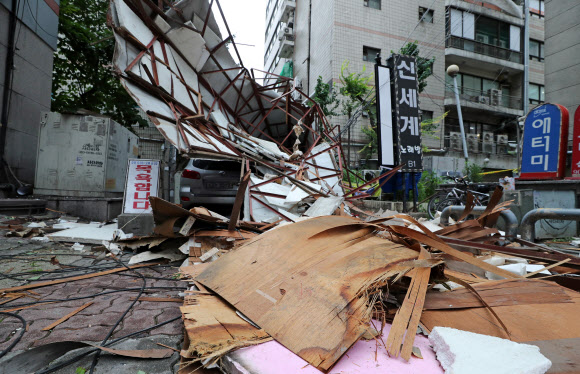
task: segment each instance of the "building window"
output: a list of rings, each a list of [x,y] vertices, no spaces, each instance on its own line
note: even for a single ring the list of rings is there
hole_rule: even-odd
[[[529,89],[529,100],[530,104],[540,104],[545,102],[545,97],[544,86],[531,83],[530,82]]]
[[[432,111],[422,110],[420,114],[420,119],[421,123],[423,123],[427,121],[432,121],[434,112]]]
[[[381,0],[363,0],[365,8],[366,7],[367,7],[380,10],[381,8]]]
[[[373,48],[371,47],[363,46],[363,61],[371,62],[375,62],[375,58],[378,56],[376,55],[381,53],[380,49]]]
[[[530,0],[529,6],[530,8],[530,14],[537,17],[542,18],[544,17],[544,0]]]
[[[431,9],[426,8],[422,7],[419,7],[419,20],[426,23],[433,23],[434,13],[435,12]]]
[[[544,44],[543,42],[530,39],[529,44],[530,54],[530,58],[531,60],[535,59],[539,61],[543,61],[544,59]]]
[[[476,41],[486,44],[494,45],[506,49],[510,48],[510,24],[499,21],[491,18],[480,17],[475,24],[475,37]]]

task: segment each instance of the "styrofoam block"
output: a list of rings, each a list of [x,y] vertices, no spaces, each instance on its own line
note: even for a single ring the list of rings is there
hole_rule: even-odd
[[[435,327],[429,336],[429,340],[435,350],[437,358],[447,374],[545,374],[552,365],[551,361],[541,354],[538,346],[516,343],[505,339],[468,332],[445,327]]]
[[[506,260],[504,257],[498,256],[492,256],[492,257],[488,259],[484,259],[483,261],[489,264],[496,266],[505,265]]]
[[[517,264],[512,264],[500,266],[497,266],[500,268],[508,271],[517,275],[524,276],[526,273],[526,264],[516,263]],[[493,280],[498,280],[505,279],[505,278],[497,275],[488,271],[486,271],[485,275],[488,279]]]

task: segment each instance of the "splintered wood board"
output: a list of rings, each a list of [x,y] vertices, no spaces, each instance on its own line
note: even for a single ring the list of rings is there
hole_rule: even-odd
[[[524,304],[540,304],[573,302],[565,291],[566,289],[553,282],[529,279],[525,280],[507,280],[483,282],[472,286],[479,294],[491,307]],[[470,308],[485,307],[472,291],[462,288],[447,292],[428,292],[424,307],[425,310]]]
[[[569,296],[571,302],[539,304],[526,304],[492,307],[511,333],[511,340],[518,342],[527,342],[541,340],[572,339],[580,337],[580,293],[564,288],[564,292]],[[436,326],[450,327],[466,331],[508,339],[508,336],[488,309],[484,308],[470,308],[466,309],[440,310],[424,311],[420,320],[430,331]]]
[[[358,291],[368,288],[377,278],[397,274],[402,268],[409,269],[399,263],[418,258],[418,253],[406,247],[372,235],[375,228],[350,217],[327,216],[312,219],[278,228],[263,234],[211,264],[196,280],[222,297],[263,329],[279,342],[317,368],[326,371],[359,339],[368,327],[370,317],[367,313],[366,298],[360,295]]]

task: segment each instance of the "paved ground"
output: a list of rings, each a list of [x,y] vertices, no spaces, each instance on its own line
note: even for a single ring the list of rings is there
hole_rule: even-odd
[[[1,305],[0,312],[23,306],[31,307],[13,312],[26,319],[27,329],[22,338],[5,358],[10,357],[22,351],[49,343],[67,340],[101,342],[106,337],[117,321],[127,311],[143,284],[143,280],[134,273],[125,272],[33,289],[25,296]],[[83,252],[73,251],[70,246],[53,243],[39,243],[20,238],[4,238],[4,232],[0,230],[0,289],[29,283],[105,270],[119,266],[114,260],[104,257],[104,252],[88,248]],[[182,303],[141,301],[134,305],[115,329],[111,339],[115,339],[181,316],[179,308]],[[162,360],[136,360],[102,354],[96,373],[136,373],[140,370],[147,374],[173,373],[180,356],[176,352],[171,358]],[[174,280],[178,269],[170,266],[137,269],[146,279],[145,297],[163,297],[178,298],[188,283]],[[161,343],[179,350],[183,339],[183,326],[180,318],[171,323],[141,334],[113,348],[160,348],[156,343]],[[0,316],[0,352],[8,347],[20,333],[21,323],[16,318]],[[90,301],[91,305],[50,331],[41,330]],[[91,360],[85,360],[58,371],[58,373],[74,373],[81,367],[88,369]],[[121,259],[126,263],[131,255],[124,255]],[[0,304],[9,299],[0,298]],[[40,305],[50,300],[55,302]]]

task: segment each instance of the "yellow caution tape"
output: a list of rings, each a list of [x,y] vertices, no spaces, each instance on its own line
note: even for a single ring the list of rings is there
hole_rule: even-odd
[[[507,169],[505,170],[492,171],[490,172],[481,173],[481,175],[486,175],[499,173],[508,172],[514,172],[518,170],[516,169]]]

